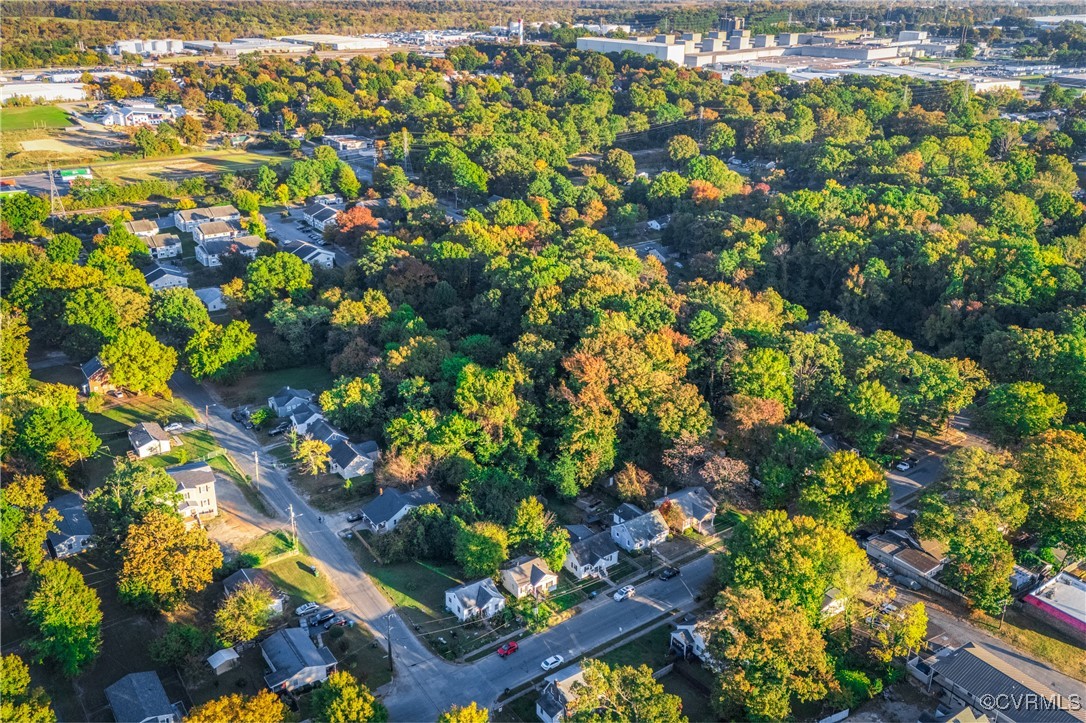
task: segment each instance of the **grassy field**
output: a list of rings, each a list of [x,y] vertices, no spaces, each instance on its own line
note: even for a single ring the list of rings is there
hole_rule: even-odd
[[[295,552],[291,542],[289,533],[285,530],[275,530],[264,535],[251,542],[242,549],[241,553],[253,555],[260,559],[261,563],[272,561],[282,556]],[[303,545],[298,542],[299,551],[303,553],[307,552]]]
[[[327,368],[321,365],[308,366],[248,374],[242,379],[230,385],[217,385],[216,390],[221,396],[225,404],[232,407],[246,405],[266,406],[267,398],[286,385],[296,389],[307,389],[317,394],[332,387],[333,376]]]
[[[210,173],[235,172],[255,169],[261,166],[282,162],[285,158],[235,150],[207,151],[190,154],[149,159],[137,158],[91,164],[97,178],[116,181],[133,182],[157,179],[178,180],[185,177]]]
[[[29,106],[25,107],[14,107],[0,109],[0,131],[7,132],[38,128],[45,129],[62,129],[73,125],[69,119],[67,112],[55,106]]]
[[[662,625],[620,647],[598,657],[611,666],[625,665],[632,666],[647,665],[655,671],[663,667],[669,662],[668,653],[671,629],[671,625]]]
[[[1009,607],[1001,630],[998,618],[992,617],[978,611],[973,611],[972,620],[977,626],[1046,662],[1059,671],[1079,680],[1086,680],[1086,655],[1083,655],[1082,648],[1060,638],[1058,633],[1039,622]]]
[[[325,576],[315,574],[309,569],[314,563],[313,559],[302,553],[283,557],[262,566],[276,584],[278,588],[291,597],[291,608],[307,601],[322,602],[332,599],[336,592]]]

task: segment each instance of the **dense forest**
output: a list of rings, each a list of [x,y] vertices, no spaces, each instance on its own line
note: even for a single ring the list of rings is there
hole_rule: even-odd
[[[161,184],[151,192],[172,205],[233,201],[261,234],[258,208],[333,190],[373,201],[345,212],[331,237],[358,260],[346,269],[316,270],[267,243],[253,263],[231,258],[221,269],[231,318],[214,323],[189,289],[150,292],[137,268],[146,263],[145,248],[119,226],[95,234],[101,218],[75,219],[69,229],[94,241],[42,228],[46,209],[31,200],[4,200],[4,451],[9,468],[45,474],[53,486],[84,482],[68,470],[98,447],[71,388],[31,383],[25,351],[61,347],[80,359],[97,354],[133,389],[161,393],[175,366],[212,381],[321,361],[338,379],[320,400],[329,419],[351,434],[378,439],[386,450],[378,475],[384,485],[433,484],[452,504],[426,507],[379,543],[385,556],[454,558],[473,574],[494,571],[511,545],[561,560],[568,545],[533,513],[532,495],[568,498],[610,479],[621,498],[644,503],[665,486],[705,486],[746,517],[719,566],[718,654],[735,660],[749,653],[734,636],[736,615],[755,629],[775,619],[792,621],[806,651],[804,700],[817,700],[886,673],[886,663],[916,642],[912,632],[884,641],[864,660],[842,651],[826,658],[817,608],[828,586],[856,594],[875,578],[849,532],[878,529],[889,512],[884,466],[898,458],[899,437],[941,433],[953,415],[966,411],[995,447],[962,449],[920,501],[916,529],[949,545],[949,579],[982,609],[999,610],[1015,560],[1086,556],[1086,222],[1074,161],[1086,150],[1086,105],[1050,90],[1034,101],[1013,93],[975,95],[965,86],[866,77],[798,84],[779,74],[732,81],[636,56],[612,57],[553,48],[457,47],[442,60],[407,55],[349,61],[247,57],[235,67],[179,66],[179,84],[155,89],[202,109],[206,130],[301,129],[317,141],[325,132],[354,131],[379,139],[373,188],[364,188],[326,145],[289,165],[207,183]],[[753,696],[734,672],[720,678],[719,713],[779,718],[790,713],[787,682]],[[661,224],[667,263],[615,243],[646,234],[649,219]],[[122,189],[98,182],[74,187],[73,198],[117,199]],[[846,446],[829,454],[812,427],[829,419]],[[1011,120],[1005,115],[1047,106],[1069,111],[1045,122]],[[460,223],[448,213],[453,206],[469,207]]]

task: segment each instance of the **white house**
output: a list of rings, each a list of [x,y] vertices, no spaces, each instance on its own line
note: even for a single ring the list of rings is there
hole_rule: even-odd
[[[171,703],[157,674],[153,670],[128,674],[104,690],[115,720],[130,723],[174,723],[181,720],[181,703]]]
[[[232,237],[222,238],[197,243],[195,257],[204,266],[215,267],[222,265],[222,257],[231,254],[237,254],[251,259],[255,258],[262,239],[253,235],[240,235]]]
[[[94,529],[86,515],[83,499],[75,493],[68,493],[57,497],[48,503],[47,507],[57,510],[62,517],[56,524],[56,530],[47,534],[46,545],[51,555],[58,560],[80,553],[93,546]]]
[[[703,633],[699,631],[696,624],[679,624],[670,636],[670,649],[685,659],[696,658],[702,662],[706,667],[712,670],[717,670],[716,661],[709,655],[706,649],[706,640]]]
[[[144,125],[151,126],[156,126],[164,122],[172,121],[186,114],[183,107],[175,104],[161,107],[151,101],[135,100],[126,100],[114,105],[109,106],[102,120],[102,124],[108,126],[124,126],[131,127]]]
[[[445,603],[446,609],[453,613],[462,623],[472,619],[485,619],[491,617],[505,608],[506,600],[490,577],[445,591]]]
[[[241,233],[240,227],[231,222],[221,221],[210,221],[199,224],[193,229],[193,238],[198,244],[206,241],[231,238]]]
[[[618,563],[618,547],[608,532],[601,532],[571,544],[572,545],[562,566],[578,579],[599,576],[605,574],[607,569]]]
[[[200,300],[207,308],[208,312],[215,312],[227,309],[224,295],[219,287],[204,287],[206,288],[196,289],[195,293]]]
[[[335,260],[335,254],[332,250],[323,248],[307,242],[299,242],[287,250],[288,252],[304,261],[311,266],[319,266],[325,268],[332,268]]]
[[[201,224],[212,221],[236,222],[241,220],[241,213],[232,205],[223,205],[219,206],[174,211],[174,219],[176,227],[181,231],[191,233]]]
[[[345,440],[340,440],[332,445],[329,453],[330,471],[346,480],[373,473],[375,463],[379,457],[380,451],[376,442],[371,440],[358,444],[353,444]]]
[[[323,419],[323,414],[321,408],[312,403],[305,403],[295,407],[290,414],[290,421],[293,429],[300,435],[305,435],[315,424]]]
[[[307,689],[326,680],[329,673],[335,670],[337,662],[331,651],[326,647],[317,647],[307,631],[299,627],[281,629],[259,643],[263,658],[270,672],[265,677],[265,683],[272,692],[290,692],[301,689]]]
[[[669,533],[667,524],[659,510],[654,510],[628,521],[613,525],[610,529],[610,535],[617,545],[628,552],[634,552],[650,549],[665,541]]]
[[[150,238],[159,233],[160,229],[158,224],[155,220],[149,219],[141,219],[139,220],[127,221],[122,224],[124,229],[135,236],[142,238]],[[103,233],[108,233],[109,227],[104,225],[101,229]]]
[[[171,438],[157,422],[142,422],[129,429],[128,434],[130,442],[137,456],[141,459],[170,452],[171,448]]]
[[[187,275],[178,269],[153,263],[144,273],[146,282],[152,290],[159,291],[170,288],[187,287],[189,283]]]
[[[382,533],[394,530],[396,526],[412,509],[427,504],[437,504],[440,500],[431,488],[427,486],[404,493],[394,488],[379,488],[379,494],[362,508],[363,523],[374,533]]]
[[[682,512],[682,531],[692,528],[703,534],[712,534],[717,507],[717,501],[702,487],[691,487],[682,489],[655,500],[655,505],[658,509],[666,503],[670,503]]]
[[[315,229],[323,233],[328,228],[334,228],[337,224],[338,210],[322,203],[316,203],[305,208],[303,215],[305,222]]]
[[[165,471],[176,481],[177,490],[182,499],[177,508],[182,517],[199,519],[215,517],[218,513],[214,470],[205,462],[194,462],[170,468]]]
[[[518,599],[531,595],[537,597],[548,593],[556,589],[558,582],[558,577],[541,558],[525,555],[512,560],[509,567],[501,570],[502,586]]]
[[[177,235],[169,233],[157,233],[152,235],[140,237],[147,247],[151,257],[156,260],[178,257],[182,254],[182,246],[180,238]]]

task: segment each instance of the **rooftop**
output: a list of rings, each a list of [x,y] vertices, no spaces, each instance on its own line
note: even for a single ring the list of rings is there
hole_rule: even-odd
[[[651,540],[668,533],[669,528],[661,513],[657,509],[621,524],[629,533],[634,540]]]
[[[126,675],[104,691],[114,715],[116,721],[142,721],[167,716],[177,716],[175,711],[169,700],[157,674],[153,670]]]
[[[174,213],[184,222],[200,222],[224,219],[227,218],[240,218],[240,212],[232,205],[222,205],[218,206],[181,210]]]
[[[576,542],[571,545],[570,552],[580,564],[594,564],[617,552],[618,548],[608,532],[601,532],[585,539]]]
[[[215,484],[215,473],[208,463],[199,461],[169,468],[165,470],[175,481],[179,489],[186,488],[190,489],[208,484]]]
[[[541,558],[524,555],[509,562],[513,565],[505,569],[512,577],[518,586],[527,585],[534,587],[543,584],[547,578],[554,578],[555,574]]]
[[[1086,582],[1065,572],[1061,572],[1025,597],[1024,602],[1046,611],[1082,632],[1086,637]]]
[[[58,532],[50,532],[47,538],[55,544],[60,543],[73,536],[88,536],[94,534],[94,529],[86,515],[83,500],[80,496],[74,493],[68,493],[57,497],[48,503],[48,507],[55,509],[61,514],[62,518],[57,524]]]
[[[215,221],[210,221],[199,224],[198,228],[201,234],[206,235],[234,234],[237,230],[235,226],[225,221],[217,220]]]
[[[140,422],[128,431],[129,438],[133,445],[141,447],[153,441],[169,441],[170,437],[157,422]]]
[[[261,650],[273,671],[264,677],[269,687],[275,688],[301,671],[311,667],[326,667],[337,662],[328,648],[318,648],[305,630],[298,626],[277,631],[260,643]]]
[[[363,507],[361,511],[372,524],[378,525],[392,519],[405,505],[420,506],[432,503],[437,504],[440,500],[431,488],[428,486],[405,493],[396,488],[381,488],[381,493]]]
[[[465,609],[480,608],[488,604],[491,600],[503,597],[491,578],[486,578],[447,590],[446,593],[451,593],[460,600],[462,605]]]

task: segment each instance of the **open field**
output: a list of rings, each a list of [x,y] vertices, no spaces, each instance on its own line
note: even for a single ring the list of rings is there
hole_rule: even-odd
[[[6,132],[37,128],[44,129],[58,129],[70,127],[73,123],[69,120],[67,112],[56,106],[42,106],[13,107],[0,109],[0,131]]]
[[[193,154],[149,159],[135,159],[102,163],[91,165],[96,176],[103,179],[121,182],[133,182],[149,180],[179,180],[186,177],[212,173],[235,172],[254,169],[266,165],[285,160],[281,158],[235,150],[211,151]]]
[[[290,386],[295,389],[307,389],[317,394],[332,387],[333,377],[326,367],[317,365],[251,373],[231,385],[215,385],[215,390],[226,405],[232,407],[245,405],[266,406],[267,398],[284,386]]]

